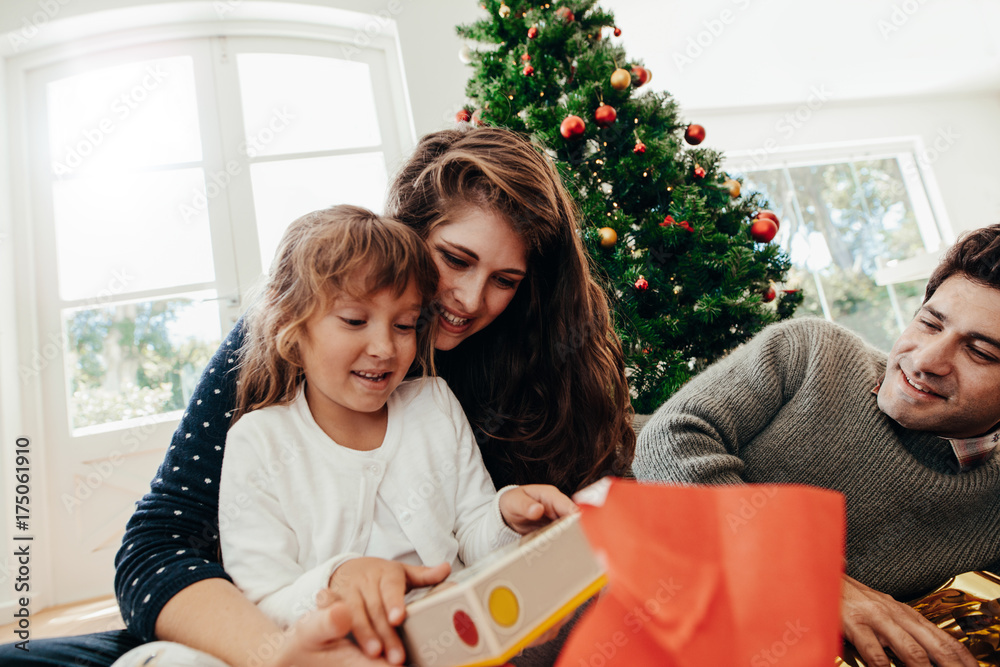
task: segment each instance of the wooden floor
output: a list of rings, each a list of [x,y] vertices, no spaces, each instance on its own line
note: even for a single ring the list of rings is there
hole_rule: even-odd
[[[109,596],[62,606],[50,607],[38,612],[31,612],[30,639],[66,636],[119,629],[124,627],[114,596]],[[13,634],[16,628],[14,624],[0,626],[0,643],[17,641],[18,637]]]

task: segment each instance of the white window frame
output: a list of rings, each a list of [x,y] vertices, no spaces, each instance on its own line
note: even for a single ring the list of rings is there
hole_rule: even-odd
[[[751,171],[783,169],[787,180],[789,168],[868,160],[897,159],[918,227],[927,249],[926,253],[910,258],[889,261],[875,273],[875,283],[886,287],[894,307],[898,326],[903,329],[903,315],[899,310],[893,285],[928,278],[943,252],[955,239],[931,165],[935,155],[928,151],[922,137],[914,135],[858,142],[806,145],[772,150],[762,156],[760,151],[734,151],[725,155],[724,164],[734,174],[743,174],[749,166]],[[801,221],[802,216],[797,199],[792,199],[796,217]],[[820,298],[825,317],[831,320],[824,298]],[[816,287],[822,294],[822,285],[817,280]]]
[[[238,0],[201,0],[193,2],[158,4],[102,11],[53,20],[26,43],[16,45],[10,40],[0,40],[0,126],[8,130],[0,139],[0,453],[3,472],[11,471],[16,437],[26,435],[32,438],[32,534],[36,536],[32,561],[32,611],[63,601],[59,591],[53,590],[52,524],[44,511],[55,511],[56,490],[48,488],[43,393],[38,382],[25,383],[20,376],[34,365],[63,364],[59,344],[40,339],[38,292],[35,283],[35,245],[39,242],[31,227],[34,207],[29,190],[28,120],[26,116],[27,76],[32,70],[79,56],[152,43],[207,37],[252,37],[323,41],[340,50],[336,57],[351,59],[362,48],[383,51],[388,96],[376,97],[379,104],[391,111],[391,132],[382,132],[387,171],[391,174],[416,142],[416,137],[391,3],[376,15],[309,5]],[[11,525],[0,525],[0,543],[6,546],[0,560],[0,618],[15,607],[11,580],[17,573],[11,554]],[[13,517],[13,486],[6,473],[0,483],[3,515]],[[156,436],[154,444],[165,448],[167,441]]]

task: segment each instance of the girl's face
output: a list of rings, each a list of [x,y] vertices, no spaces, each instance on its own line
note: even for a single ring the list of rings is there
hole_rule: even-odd
[[[434,346],[440,350],[452,350],[465,339],[489,325],[510,303],[527,271],[527,247],[508,222],[494,212],[474,207],[466,207],[456,211],[447,222],[439,225],[430,232],[427,242],[440,274],[437,299],[439,326]]]
[[[344,294],[337,298],[330,307],[316,313],[307,321],[298,345],[306,379],[306,400],[319,426],[350,424],[359,417],[380,411],[391,393],[402,381],[415,358],[417,347],[416,324],[421,311],[421,298],[416,286],[411,283],[399,297],[390,288],[359,300]]]

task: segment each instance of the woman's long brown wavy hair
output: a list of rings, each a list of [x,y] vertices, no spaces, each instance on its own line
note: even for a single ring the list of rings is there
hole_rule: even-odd
[[[236,408],[233,423],[244,413],[271,405],[291,403],[304,377],[299,346],[306,324],[313,315],[329,307],[336,298],[344,294],[360,299],[390,288],[399,297],[411,283],[416,285],[422,304],[422,313],[417,329],[417,353],[414,366],[424,373],[433,372],[433,336],[435,319],[426,317],[438,284],[438,271],[423,241],[412,228],[355,206],[342,205],[309,213],[291,223],[281,239],[265,285],[246,313],[244,320],[245,339],[240,351]]]
[[[524,137],[506,129],[484,127],[438,131],[425,136],[391,185],[386,213],[416,229],[425,240],[433,228],[448,223],[452,214],[471,207],[496,212],[506,219],[528,248],[528,273],[510,304],[494,322],[450,351],[436,351],[435,364],[461,403],[476,432],[485,459],[496,484],[548,482],[569,493],[609,473],[620,474],[629,469],[636,444],[621,344],[613,329],[606,296],[591,274],[589,260],[581,240],[577,210],[550,159]]]

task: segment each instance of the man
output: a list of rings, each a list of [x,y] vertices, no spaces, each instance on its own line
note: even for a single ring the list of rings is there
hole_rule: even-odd
[[[798,319],[768,327],[754,339],[695,378],[658,410],[639,436],[634,468],[637,479],[687,483],[802,483],[836,490],[846,495],[848,534],[841,614],[844,633],[871,667],[890,664],[882,646],[889,646],[909,666],[976,667],[977,663],[963,646],[903,603],[937,586],[951,576],[970,570],[1000,571],[1000,395],[1000,224],[964,235],[947,254],[930,279],[922,307],[886,357],[840,326],[815,319]]]

